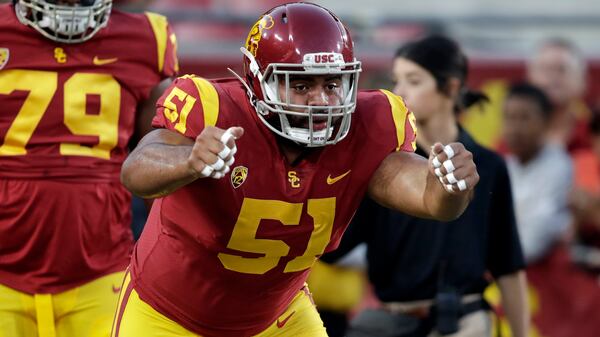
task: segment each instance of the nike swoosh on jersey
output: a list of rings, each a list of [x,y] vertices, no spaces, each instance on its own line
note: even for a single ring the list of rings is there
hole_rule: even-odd
[[[284,326],[287,322],[292,316],[295,312],[294,310],[293,312],[289,314],[286,318],[280,321],[281,320],[277,319],[276,324],[278,328],[283,328]]]
[[[330,185],[331,185],[337,182],[342,179],[346,176],[352,171],[350,170],[348,170],[348,171],[338,176],[332,178],[331,175],[328,175],[327,180],[327,184]]]
[[[109,64],[118,61],[118,58],[114,58],[102,59],[97,56],[95,56],[93,60],[93,64],[99,66]]]
[[[115,287],[113,284],[112,289],[112,291],[116,294],[120,293],[121,289],[120,285],[119,287]]]

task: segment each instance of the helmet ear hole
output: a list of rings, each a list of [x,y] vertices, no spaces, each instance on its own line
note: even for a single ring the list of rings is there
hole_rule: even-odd
[[[287,17],[287,13],[283,12],[285,13],[282,13],[281,19],[284,24],[287,24],[288,20]]]

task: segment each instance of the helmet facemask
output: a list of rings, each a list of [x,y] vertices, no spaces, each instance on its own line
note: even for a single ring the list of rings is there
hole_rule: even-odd
[[[314,147],[334,144],[345,138],[350,130],[351,116],[356,107],[358,76],[361,70],[359,61],[345,62],[341,54],[331,53],[313,53],[304,55],[302,64],[290,63],[270,63],[262,74],[252,54],[243,49],[242,51],[249,60],[250,67],[261,88],[263,99],[257,99],[255,105],[259,117],[271,130],[280,136],[305,146]],[[338,98],[339,104],[322,106],[295,104],[291,102],[291,88],[290,83],[296,76],[305,77],[314,76],[339,77],[341,81],[341,93]],[[282,95],[280,88],[281,83],[285,89]],[[305,119],[304,124],[297,121]]]
[[[69,43],[80,43],[90,39],[102,28],[106,26],[112,7],[112,0],[80,0],[78,4],[72,5],[58,5],[55,0],[18,0],[15,6],[17,16],[20,22],[34,28],[44,36],[56,42]]]

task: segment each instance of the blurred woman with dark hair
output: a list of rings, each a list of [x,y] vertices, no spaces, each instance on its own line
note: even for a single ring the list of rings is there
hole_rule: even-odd
[[[529,317],[526,300],[526,283],[523,270],[524,263],[515,221],[509,180],[506,166],[501,157],[477,144],[458,124],[457,116],[471,105],[487,101],[486,96],[465,86],[468,72],[467,59],[455,42],[443,36],[432,36],[403,46],[397,51],[393,68],[395,83],[394,92],[403,98],[408,108],[414,112],[418,128],[417,153],[425,157],[434,143],[462,142],[472,154],[480,175],[480,180],[471,203],[461,217],[448,223],[414,217],[391,211],[366,198],[353,220],[338,250],[324,257],[324,261],[335,261],[359,243],[367,242],[368,273],[376,295],[382,303],[382,308],[365,310],[353,320],[348,336],[490,336],[492,324],[488,305],[481,294],[493,279],[499,284],[505,312],[515,337],[523,337],[527,335]],[[445,185],[456,182],[452,166],[443,164],[436,173]]]

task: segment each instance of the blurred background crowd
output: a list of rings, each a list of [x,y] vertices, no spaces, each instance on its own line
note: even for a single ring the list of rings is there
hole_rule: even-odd
[[[394,88],[393,63],[396,50],[407,43],[432,34],[442,34],[456,40],[469,59],[467,87],[481,90],[490,98],[488,103],[475,105],[458,116],[460,123],[478,143],[502,155],[506,161],[510,178],[517,226],[526,263],[527,295],[532,320],[529,337],[598,336],[600,332],[600,180],[600,46],[600,2],[593,0],[575,0],[550,3],[544,0],[527,0],[516,2],[497,0],[411,1],[383,0],[361,1],[355,0],[335,1],[314,1],[328,8],[341,17],[352,33],[358,60],[363,62],[361,88]],[[208,78],[228,76],[228,66],[240,73],[242,56],[239,51],[251,26],[262,12],[285,1],[262,0],[121,0],[114,4],[132,11],[151,10],[166,15],[177,36],[181,74],[193,73]],[[318,265],[314,270],[321,275],[310,280],[319,310],[336,313],[348,321],[363,309],[380,305],[368,282],[365,247],[356,250],[336,265]],[[511,336],[500,302],[498,287],[491,285],[484,295],[497,313],[495,323],[502,336]],[[144,206],[140,200],[135,200],[134,232],[139,233],[144,222]],[[343,335],[344,323],[339,327],[329,326],[331,336]],[[525,82],[533,86],[533,91],[523,86]]]

